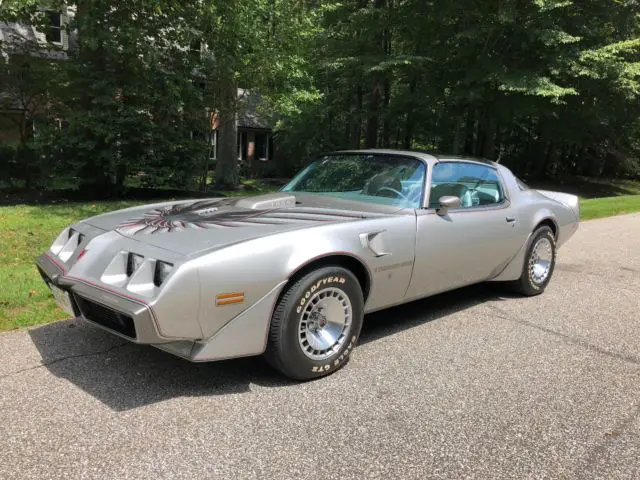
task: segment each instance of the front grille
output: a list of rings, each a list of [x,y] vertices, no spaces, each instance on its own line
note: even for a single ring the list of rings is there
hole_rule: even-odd
[[[128,337],[135,339],[136,335],[133,318],[117,311],[75,294],[74,296],[77,304],[83,316],[88,320],[94,322]]]

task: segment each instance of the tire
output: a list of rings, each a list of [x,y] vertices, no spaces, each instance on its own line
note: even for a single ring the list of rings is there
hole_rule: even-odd
[[[512,284],[516,291],[526,296],[534,296],[543,293],[550,281],[555,268],[556,258],[556,245],[554,233],[549,227],[543,226],[538,229],[534,232],[526,254],[521,277]],[[536,259],[543,261],[536,265]],[[544,265],[546,260],[548,264]]]
[[[268,342],[265,357],[272,366],[293,380],[308,380],[322,377],[335,372],[346,364],[360,334],[363,320],[364,302],[362,289],[356,277],[350,271],[338,266],[328,266],[311,272],[296,281],[286,289],[276,305],[271,323]]]

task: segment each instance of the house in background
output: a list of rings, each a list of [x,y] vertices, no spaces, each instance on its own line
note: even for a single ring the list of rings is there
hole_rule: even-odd
[[[0,53],[3,57],[0,62],[19,62],[22,55],[37,56],[46,60],[66,60],[77,49],[78,31],[74,30],[69,32],[67,26],[75,17],[76,6],[64,7],[61,12],[45,11],[48,26],[42,31],[27,25],[0,22]],[[247,173],[259,175],[267,169],[274,156],[272,119],[259,112],[261,98],[258,93],[245,89],[238,89],[237,142],[238,160]],[[15,126],[23,120],[27,119],[31,135],[34,131],[33,118],[42,105],[37,106],[19,101],[24,97],[23,92],[3,91],[0,82],[0,143],[19,144],[25,135]],[[214,115],[211,132],[207,134],[193,133],[193,138],[200,138],[209,144],[209,158],[213,167],[218,157],[218,122]],[[206,46],[199,41],[194,41],[188,48],[193,55],[200,55],[206,51]]]
[[[48,26],[41,32],[34,27],[13,22],[0,22],[0,61],[6,64],[23,65],[27,68],[39,59],[43,61],[62,61],[69,58],[69,53],[77,44],[77,31],[68,32],[66,27],[75,16],[76,10],[74,6],[64,7],[62,12],[44,11]],[[40,100],[44,92],[38,90],[39,86],[25,82],[21,83],[18,79],[1,78],[0,83],[0,142],[11,144],[24,143],[27,134],[32,134],[34,130],[34,117],[45,107]],[[27,56],[30,61],[24,61]]]
[[[259,112],[260,96],[247,90],[239,89],[238,94],[239,101],[238,116],[238,155],[239,160],[246,163],[250,171],[257,174],[261,173],[266,169],[269,162],[273,160],[274,150],[271,119]]]
[[[238,88],[237,142],[238,161],[252,174],[259,175],[267,169],[274,158],[273,129],[273,120],[259,111],[259,107],[261,99],[259,94],[248,90]],[[210,154],[211,166],[214,166],[218,157],[218,119],[214,115],[211,134],[205,137],[210,142]]]
[[[0,22],[0,51],[5,60],[9,60],[10,55],[18,53],[25,53],[25,46],[37,46],[41,47],[38,54],[49,59],[67,59],[69,50],[75,47],[77,36],[77,31],[68,32],[65,27],[75,18],[76,6],[68,6],[62,12],[43,11],[49,23],[44,31],[38,31],[35,27],[12,22]],[[28,53],[33,54],[33,49]]]

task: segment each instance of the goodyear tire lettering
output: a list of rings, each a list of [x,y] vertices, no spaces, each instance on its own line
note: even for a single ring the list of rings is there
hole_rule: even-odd
[[[346,283],[346,278],[342,277],[335,277],[331,276],[320,280],[313,285],[301,296],[298,307],[296,309],[296,313],[300,314],[304,306],[311,295],[317,291],[320,287],[329,283],[335,283],[342,284]]]

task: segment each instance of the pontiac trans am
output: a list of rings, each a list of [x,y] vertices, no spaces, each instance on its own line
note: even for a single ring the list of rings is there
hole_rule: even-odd
[[[243,198],[218,198],[168,202],[132,208],[89,218],[66,228],[37,260],[38,269],[61,306],[68,312],[135,343],[151,345],[194,362],[264,354],[269,363],[289,377],[300,380],[325,376],[344,366],[358,340],[365,314],[475,283],[489,281],[507,282],[524,295],[538,295],[546,289],[554,270],[557,249],[573,235],[579,225],[579,206],[577,196],[528,188],[505,167],[494,162],[406,151],[369,150],[336,152],[320,156],[277,193]]]

